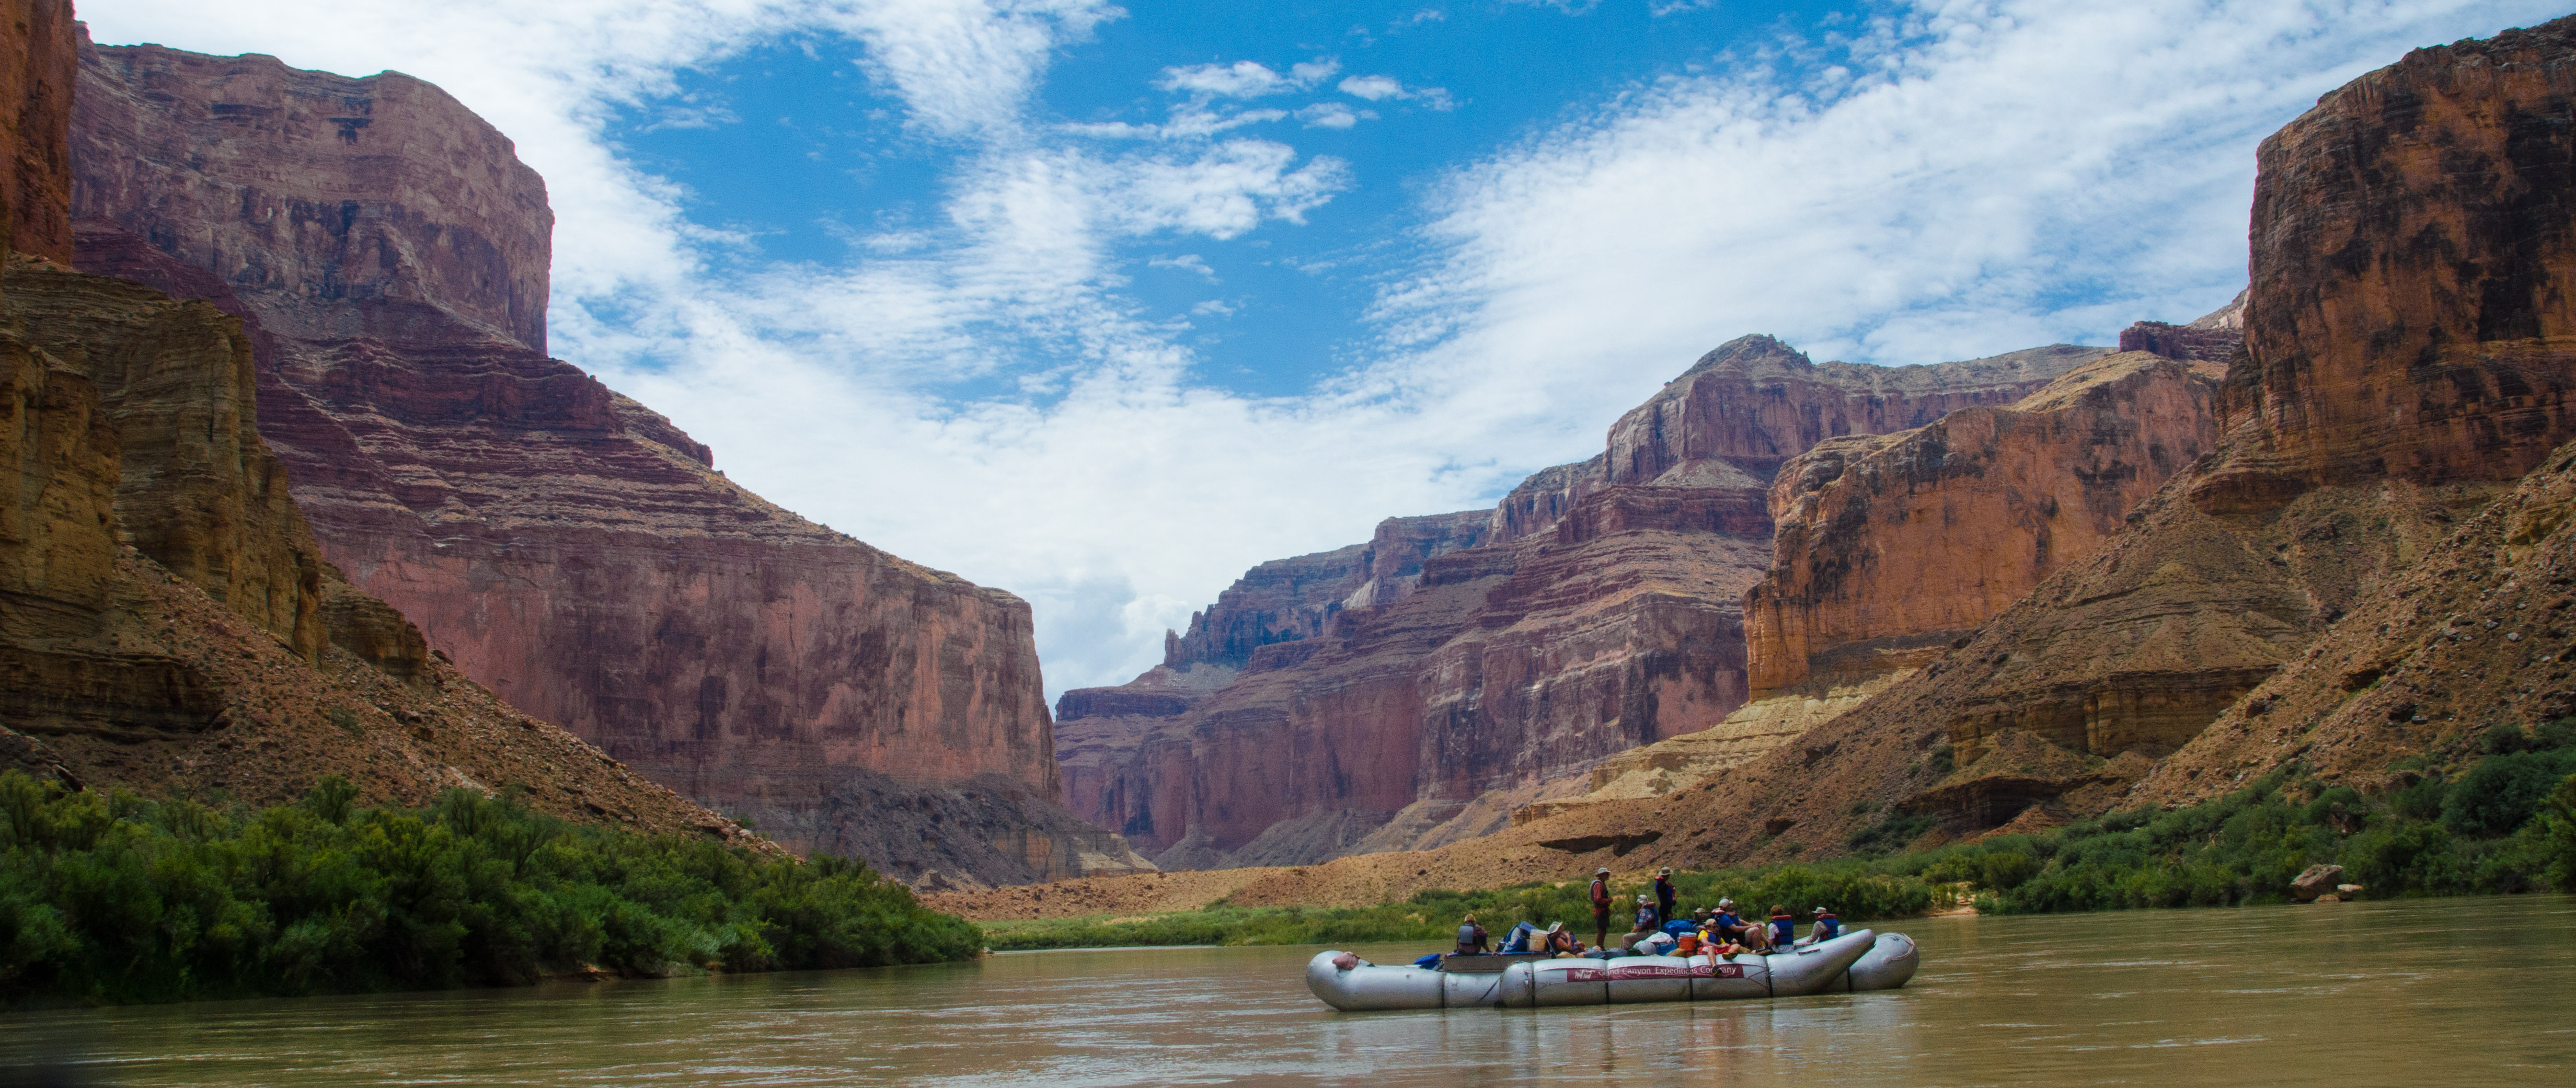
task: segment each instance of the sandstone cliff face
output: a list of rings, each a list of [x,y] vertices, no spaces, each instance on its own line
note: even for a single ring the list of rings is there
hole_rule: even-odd
[[[69,202],[67,133],[75,83],[77,38],[70,0],[0,0],[0,145],[11,149],[10,159],[0,166],[0,253],[14,251],[66,263],[73,253],[66,212]]]
[[[114,429],[118,470],[115,498],[123,542],[195,584],[309,660],[323,644],[322,563],[302,516],[288,494],[285,470],[258,437],[251,351],[237,321],[201,302],[175,304],[155,291],[118,281],[27,268],[10,277],[6,300],[25,349],[73,364],[86,376],[105,425]]]
[[[967,828],[1002,819],[980,807],[1009,791],[947,789],[992,774],[1020,784],[1007,807],[1053,806],[1060,788],[1026,603],[894,557],[771,505],[714,473],[709,452],[658,415],[543,352],[549,216],[541,183],[497,132],[435,88],[392,72],[359,80],[289,69],[269,57],[204,57],[149,46],[86,49],[73,143],[83,266],[201,298],[242,317],[260,369],[260,429],[283,460],[325,554],[361,588],[411,617],[431,645],[518,708],[570,730],[692,798],[754,819],[792,849],[846,849],[904,879],[1021,880],[1077,874],[1085,856],[1142,865],[1101,832],[1066,850],[1011,847],[1012,865],[985,864],[995,845],[972,831],[927,839],[871,812],[894,805]],[[1068,817],[1051,824],[1054,841],[1084,838]]]
[[[2566,393],[2576,377],[2576,185],[2576,134],[2567,123],[2576,91],[2576,24],[2565,21],[2417,51],[2322,98],[2316,107],[2262,144],[2251,233],[2253,281],[2246,323],[2246,360],[2230,373],[2223,411],[2252,429],[2225,466],[2194,487],[2196,499],[2209,508],[2271,509],[2309,487],[2393,477],[2420,483],[2511,480],[2530,470],[2571,431]]]
[[[751,841],[742,829],[627,771],[590,745],[515,712],[423,651],[417,634],[386,606],[347,587],[324,561],[284,488],[282,471],[252,429],[250,352],[238,322],[202,302],[178,302],[128,282],[72,273],[15,257],[0,290],[0,459],[17,483],[0,508],[0,763],[74,785],[119,786],[152,795],[225,795],[256,804],[285,802],[327,773],[349,777],[368,801],[425,804],[441,789],[525,786],[530,806],[555,815]]]
[[[511,142],[434,85],[392,71],[360,79],[292,69],[266,56],[214,57],[146,45],[81,50],[72,217],[113,222],[187,264],[209,270],[255,307],[275,335],[320,340],[365,336],[398,341],[500,338],[543,353],[552,217],[541,178],[517,159]]]
[[[1324,635],[1334,615],[1344,609],[1391,605],[1405,598],[1419,581],[1425,560],[1480,544],[1487,533],[1490,517],[1481,510],[1453,514],[1385,519],[1366,544],[1261,564],[1249,571],[1204,611],[1193,613],[1186,632],[1168,635],[1165,667],[1179,669],[1202,662],[1240,670],[1261,647]]]
[[[1746,337],[1718,349],[1615,427],[1604,456],[1535,474],[1489,513],[1390,521],[1371,545],[1263,565],[1176,639],[1166,668],[1128,688],[1069,691],[1060,705],[1074,811],[1136,839],[1167,867],[1309,862],[1338,853],[1412,848],[1482,835],[1608,754],[1717,725],[1747,697],[1741,597],[1769,564],[1771,521],[1764,494],[1780,461],[1827,437],[1890,426],[1917,426],[1963,405],[2012,402],[2104,350],[2054,347],[1987,360],[1893,370],[1811,362],[1769,337]],[[1179,695],[1168,685],[1179,667],[1239,666],[1221,686]],[[1404,556],[1389,582],[1383,556]]]
[[[2214,374],[2196,374],[2180,362],[2134,351],[2094,361],[2008,408],[1965,408],[1927,426],[1893,435],[1839,439],[1820,444],[1784,466],[1769,496],[1771,512],[1779,524],[1772,571],[1747,597],[1751,682],[1756,699],[1809,683],[1834,686],[1926,663],[2027,593],[2048,575],[2118,531],[2133,506],[2216,443]]]

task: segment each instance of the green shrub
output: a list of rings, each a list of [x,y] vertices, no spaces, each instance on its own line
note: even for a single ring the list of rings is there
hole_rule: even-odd
[[[186,801],[153,803],[126,793],[64,792],[12,771],[0,776],[0,991],[10,1002],[75,1001],[106,1003],[521,984],[550,974],[601,969],[632,975],[834,967],[955,960],[975,954],[982,934],[962,920],[923,909],[909,890],[839,858],[808,863],[764,857],[711,841],[565,823],[467,790],[449,790],[423,810],[354,807],[355,789],[342,779],[324,779],[297,805],[226,814]]]
[[[2443,826],[2461,834],[2490,837],[2511,833],[2538,812],[2540,805],[2561,778],[2575,770],[2576,752],[2538,752],[2515,750],[2485,757],[2447,793],[2440,818]]]

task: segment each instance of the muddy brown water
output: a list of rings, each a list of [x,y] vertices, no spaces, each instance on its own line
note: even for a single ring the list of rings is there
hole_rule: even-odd
[[[518,1084],[548,1085],[957,1083],[1048,1086],[1253,1083],[1394,1085],[1508,1083],[1945,1085],[2176,1083],[2366,1085],[2576,1084],[2576,898],[2523,897],[2018,918],[1935,918],[1894,923],[1922,944],[1924,970],[1904,991],[1764,1001],[1552,1009],[1337,1014],[1306,994],[1301,971],[1314,948],[1151,949],[1007,954],[965,965],[538,987],[516,990],[221,1003],[29,1014],[0,1018],[0,1065],[19,1069],[18,1082],[166,1085]],[[1364,946],[1362,954],[1392,963],[1420,949]]]

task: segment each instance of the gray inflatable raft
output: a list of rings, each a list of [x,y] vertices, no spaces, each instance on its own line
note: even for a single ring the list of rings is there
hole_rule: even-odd
[[[1523,1007],[1761,998],[1900,988],[1913,977],[1920,960],[1915,944],[1903,934],[1880,934],[1864,929],[1790,952],[1768,955],[1743,954],[1731,959],[1713,955],[1554,959],[1514,963],[1499,973],[1448,972],[1409,966],[1375,966],[1338,951],[1321,952],[1309,962],[1306,980],[1314,996],[1341,1011],[1483,1007]]]

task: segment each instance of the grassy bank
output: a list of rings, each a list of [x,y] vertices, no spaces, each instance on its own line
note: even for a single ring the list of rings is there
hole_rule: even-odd
[[[1980,912],[2009,914],[2153,907],[2216,906],[2287,901],[2292,880],[2313,863],[2337,864],[2371,898],[2556,890],[2576,892],[2576,726],[2557,722],[2532,735],[2503,725],[2483,737],[2480,753],[2454,767],[2400,766],[2423,777],[2411,786],[2374,796],[2313,781],[2292,765],[2217,800],[2181,809],[2119,812],[2038,835],[2010,836],[1920,851],[1752,869],[1682,872],[1675,877],[1682,905],[1705,905],[1729,895],[1751,911],[1781,903],[1800,911],[1827,904],[1851,922],[1914,916],[1972,897]],[[1590,930],[1586,882],[1531,883],[1484,892],[1427,891],[1401,903],[1358,909],[1214,908],[1152,917],[1059,919],[986,923],[996,950],[1128,945],[1347,943],[1417,940],[1432,948],[1449,942],[1461,915],[1472,911],[1495,933],[1522,919]],[[1856,836],[1850,845],[1859,852],[1914,839],[1932,827],[1928,819],[1898,815]]]
[[[357,808],[348,782],[327,778],[297,805],[228,813],[186,801],[155,803],[121,791],[68,793],[15,772],[0,774],[0,1005],[63,1002],[113,1003],[522,984],[555,974],[602,970],[631,975],[840,967],[953,960],[972,956],[983,941],[973,925],[920,907],[909,890],[839,858],[809,863],[767,858],[712,842],[567,823],[467,790],[450,791],[427,809]]]

